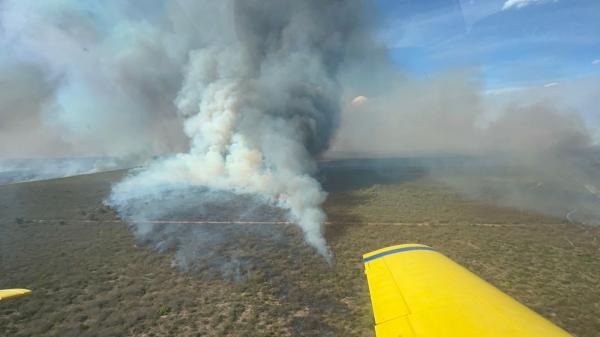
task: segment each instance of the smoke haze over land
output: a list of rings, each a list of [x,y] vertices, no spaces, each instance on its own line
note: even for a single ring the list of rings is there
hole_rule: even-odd
[[[591,104],[600,93],[600,79],[592,77],[548,87],[519,88],[506,92],[485,93],[477,72],[463,70],[447,73],[427,80],[399,79],[393,85],[371,97],[362,96],[347,103],[342,114],[342,120],[330,150],[325,156],[331,158],[442,157],[438,160],[423,161],[422,167],[435,177],[462,192],[469,197],[502,206],[538,212],[575,222],[598,223],[600,218],[598,187],[600,183],[600,151],[597,145],[597,132],[586,120],[586,116],[597,116],[598,105]],[[456,156],[464,160],[451,159]]]

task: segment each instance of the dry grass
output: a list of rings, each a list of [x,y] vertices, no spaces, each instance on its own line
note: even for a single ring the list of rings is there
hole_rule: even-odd
[[[0,336],[373,336],[370,303],[360,257],[365,252],[393,244],[416,242],[432,245],[577,336],[595,337],[600,329],[600,232],[597,227],[565,224],[560,220],[468,201],[445,185],[420,175],[397,181],[376,182],[331,193],[325,208],[334,224],[326,227],[326,236],[336,257],[336,264],[331,268],[302,243],[300,232],[292,226],[275,226],[269,229],[285,239],[269,240],[260,235],[244,234],[243,225],[216,229],[238,234],[222,251],[234,251],[250,263],[241,270],[244,276],[241,281],[224,280],[211,264],[201,264],[191,273],[182,273],[171,267],[172,252],[161,253],[137,245],[126,224],[106,221],[117,219],[113,212],[102,207],[101,201],[121,172],[0,187],[0,287],[26,287],[34,290],[33,296],[0,304]],[[366,222],[429,223],[425,226],[359,225]],[[516,226],[484,227],[471,225],[482,223],[520,224]],[[55,219],[45,223],[35,223],[33,219]],[[93,219],[97,222],[79,222],[72,219]]]

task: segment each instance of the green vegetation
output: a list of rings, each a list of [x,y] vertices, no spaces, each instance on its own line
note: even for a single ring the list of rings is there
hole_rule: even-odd
[[[164,316],[168,315],[171,311],[171,307],[164,305],[163,305],[159,308],[158,312],[159,316]]]

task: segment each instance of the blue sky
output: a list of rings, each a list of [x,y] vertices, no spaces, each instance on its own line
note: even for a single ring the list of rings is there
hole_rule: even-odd
[[[600,74],[600,1],[596,0],[375,0],[384,15],[379,27],[380,37],[390,49],[392,58],[399,68],[418,77],[424,77],[457,67],[478,67],[482,72],[487,90],[516,87],[538,86],[550,83],[576,79]]]

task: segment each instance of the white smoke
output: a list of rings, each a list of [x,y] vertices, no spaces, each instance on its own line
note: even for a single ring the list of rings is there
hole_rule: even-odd
[[[239,2],[233,1],[224,6],[222,10],[233,10],[236,20],[222,26],[226,30],[217,32],[233,39],[217,39],[206,47],[191,52],[183,86],[175,101],[179,112],[184,118],[184,132],[190,139],[190,150],[158,162],[115,186],[109,201],[111,205],[120,205],[137,198],[149,188],[153,190],[178,186],[206,186],[213,189],[233,191],[240,194],[261,194],[269,203],[288,210],[290,220],[302,228],[306,241],[329,260],[332,256],[321,233],[321,225],[326,218],[321,206],[327,195],[312,176],[316,168],[311,156],[324,150],[337,119],[339,90],[334,74],[342,59],[344,41],[349,34],[346,19],[333,20],[326,15],[344,13],[342,1],[275,2],[251,1]]]

